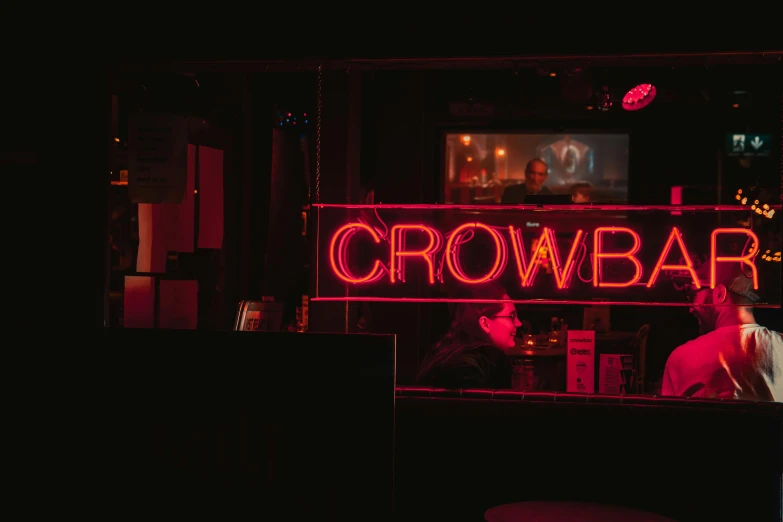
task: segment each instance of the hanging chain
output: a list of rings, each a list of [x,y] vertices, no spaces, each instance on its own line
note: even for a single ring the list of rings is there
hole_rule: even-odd
[[[323,68],[322,63],[318,65],[317,82],[317,111],[316,134],[316,162],[315,185],[315,203],[320,203],[320,189],[321,167],[321,138],[322,116],[322,77]]]

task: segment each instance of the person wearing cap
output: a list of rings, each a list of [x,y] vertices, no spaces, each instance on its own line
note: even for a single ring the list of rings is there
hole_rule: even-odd
[[[738,263],[718,262],[715,268],[715,287],[710,289],[710,263],[704,263],[696,271],[701,286],[691,284],[687,289],[691,303],[690,312],[698,319],[700,336],[676,348],[666,361],[661,392],[664,396],[710,397],[783,402],[783,336],[756,323],[752,306],[759,298],[754,289],[749,267]]]

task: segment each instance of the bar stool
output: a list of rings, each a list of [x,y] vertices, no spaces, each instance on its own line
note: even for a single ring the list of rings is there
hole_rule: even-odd
[[[628,522],[677,522],[672,519],[655,514],[616,506],[576,502],[532,501],[506,504],[493,507],[485,512],[485,522]]]

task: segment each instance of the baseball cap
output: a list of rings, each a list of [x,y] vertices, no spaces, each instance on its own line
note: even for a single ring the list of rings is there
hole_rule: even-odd
[[[759,295],[754,291],[752,275],[749,268],[744,263],[734,262],[718,262],[715,266],[715,285],[723,284],[730,291],[736,294],[744,297],[753,303],[760,301]],[[701,264],[696,270],[696,274],[703,288],[708,288],[710,284],[710,263],[706,262]],[[689,291],[693,291],[692,287]]]

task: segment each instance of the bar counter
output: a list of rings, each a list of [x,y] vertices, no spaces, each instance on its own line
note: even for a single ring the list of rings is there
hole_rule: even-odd
[[[783,404],[727,400],[693,399],[630,395],[618,396],[514,391],[454,390],[420,387],[397,387],[395,393],[395,506],[404,520],[481,520],[484,512],[493,506],[526,501],[587,502],[614,505],[660,514],[681,522],[737,520],[780,521],[781,506],[781,475],[783,471]]]

